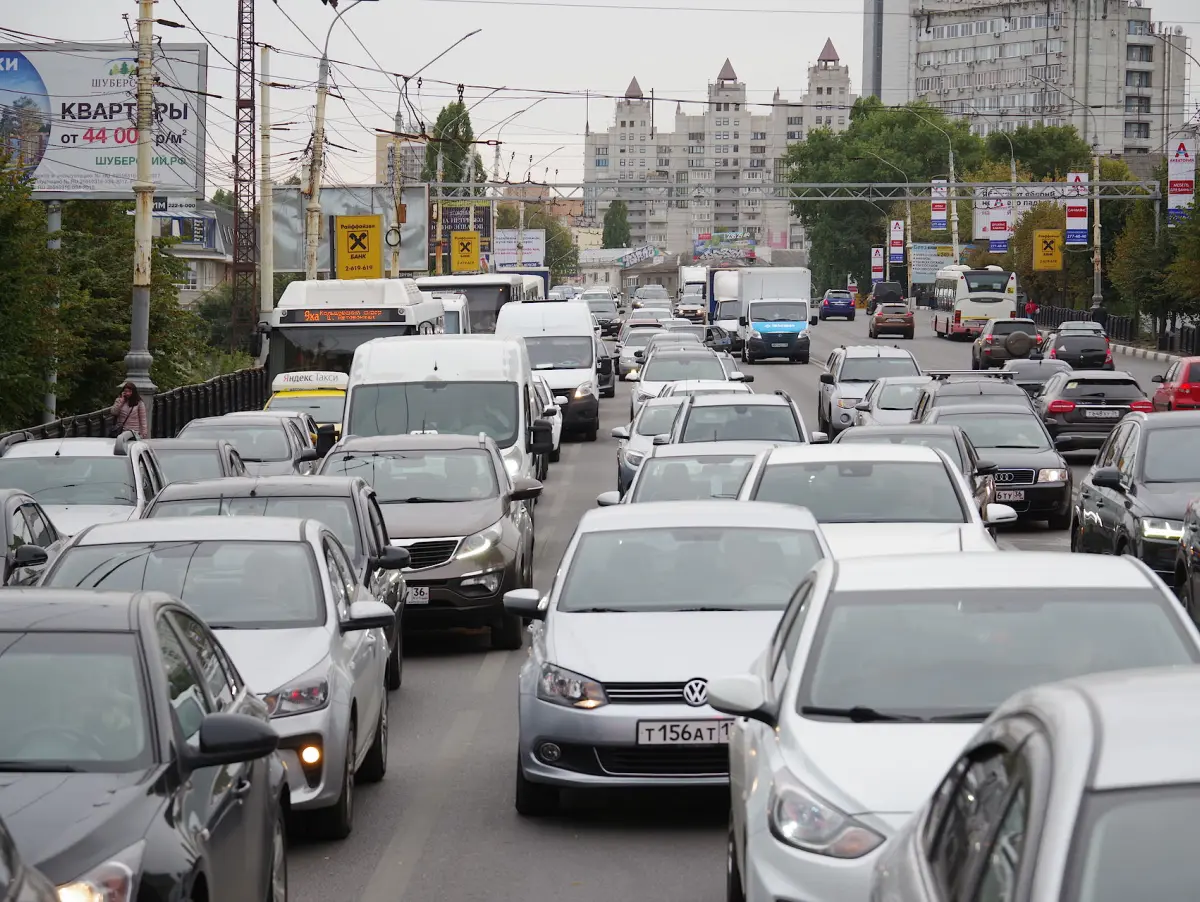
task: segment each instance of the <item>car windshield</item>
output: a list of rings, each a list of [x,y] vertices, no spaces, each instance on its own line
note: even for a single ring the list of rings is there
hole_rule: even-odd
[[[877,396],[877,407],[882,410],[900,411],[913,410],[923,385],[918,383],[884,383]]]
[[[690,356],[686,355],[663,357],[657,357],[650,361],[643,370],[641,376],[641,382],[670,382],[688,380],[724,380],[726,375],[719,359],[709,354]]]
[[[31,495],[44,505],[134,505],[136,497],[131,463],[128,456],[113,456],[101,457],[0,457],[0,487],[18,489]]]
[[[938,417],[938,424],[959,426],[963,430],[976,448],[1046,450],[1052,447],[1045,429],[1038,418],[1030,412],[1014,410],[996,410],[983,413],[950,413]]]
[[[832,300],[850,300],[853,296],[849,291],[835,290],[830,290],[825,293],[825,297]]]
[[[944,451],[952,460],[957,462],[960,470],[965,470],[966,462],[954,436],[949,434],[929,434],[914,430],[906,430],[894,432],[878,432],[873,429],[850,428],[837,436],[837,443],[877,443],[928,447]]]
[[[661,286],[646,286],[637,289],[635,295],[638,299],[663,299],[669,297],[665,288]]]
[[[524,340],[527,348],[532,368],[538,370],[580,369],[593,367],[594,342],[590,336],[581,337],[571,336],[526,336]]]
[[[716,319],[725,320],[736,320],[741,314],[741,302],[737,299],[718,302],[717,308]]]
[[[303,395],[289,393],[272,396],[268,406],[272,410],[291,410],[302,411],[308,414],[318,423],[340,423],[343,417],[345,402],[345,393],[325,395]]]
[[[151,518],[209,517],[218,516],[261,516],[317,520],[334,532],[352,558],[358,561],[361,544],[358,537],[357,519],[353,502],[350,498],[342,496],[301,495],[292,497],[259,496],[255,497],[237,497],[221,496],[203,499],[195,498],[157,501],[147,514]]]
[[[586,301],[602,300],[611,301],[613,300],[612,295],[607,291],[587,290],[581,296],[581,298]]]
[[[1084,799],[1074,838],[1073,865],[1062,899],[1066,902],[1123,902],[1136,897],[1157,900],[1189,898],[1200,879],[1200,863],[1195,856],[1191,837],[1200,800],[1200,786],[1169,784],[1151,787],[1088,792]]]
[[[517,384],[508,382],[464,382],[432,381],[423,383],[366,384],[354,389],[346,434],[360,436],[398,435],[428,433],[463,435],[487,434],[501,449],[514,445],[520,424]]]
[[[1068,381],[1061,392],[1061,397],[1065,399],[1084,401],[1095,400],[1106,400],[1129,401],[1147,398],[1145,394],[1135,380],[1101,379],[1080,377]]]
[[[1195,664],[1200,656],[1171,607],[1175,601],[1155,589],[1069,588],[1006,588],[891,590],[834,592],[827,601],[806,659],[797,704],[838,709],[866,707],[883,712],[926,718],[953,717],[977,713],[982,721],[995,706],[1022,689],[1097,672]]]
[[[222,478],[225,474],[222,467],[221,453],[220,449],[204,450],[167,450],[156,447],[155,455],[168,483],[199,481]]]
[[[178,437],[192,439],[224,439],[230,442],[245,462],[277,462],[291,459],[291,450],[281,421],[279,425],[238,425],[233,418],[205,423],[190,423],[179,433]]]
[[[1072,332],[1081,331],[1101,333],[1105,330],[1101,324],[1090,320],[1084,320],[1082,321],[1066,321],[1060,324],[1059,330],[1063,332]]]
[[[694,348],[701,343],[693,336],[686,334],[681,334],[675,335],[668,333],[661,333],[653,338],[649,343],[650,347],[657,349],[668,345],[678,347],[685,347],[690,346]]]
[[[182,600],[213,629],[294,629],[322,626],[326,621],[326,606],[321,581],[309,544],[300,541],[272,542],[226,540],[76,545],[63,552],[42,585],[49,586],[135,592],[146,590],[162,591]]]
[[[731,403],[710,406],[706,405],[693,408],[683,429],[681,442],[736,441],[803,442],[796,419],[790,407],[786,405],[743,404]]]
[[[599,317],[604,315],[616,317],[618,311],[615,303],[610,299],[606,297],[596,297],[594,298],[585,298],[587,304],[591,312]]]
[[[652,337],[658,334],[661,334],[661,330],[655,329],[638,329],[630,332],[623,344],[623,347],[630,348],[637,348],[646,346]]]
[[[949,474],[941,463],[878,461],[816,461],[802,463],[770,464],[764,468],[753,499],[803,506],[821,523],[876,523],[899,522],[928,523],[965,523],[966,517],[958,492]]]
[[[600,611],[657,612],[708,608],[720,610],[782,610],[802,578],[822,556],[814,532],[754,527],[699,526],[600,531],[582,534],[573,554],[565,563],[566,575],[557,603],[558,612],[596,612]],[[633,590],[613,595],[613,578]]]
[[[651,458],[644,463],[638,476],[636,487],[630,499],[634,502],[697,500],[712,498],[736,498],[754,459],[750,456],[707,456],[692,458]]]
[[[749,319],[754,322],[794,322],[807,321],[809,315],[807,304],[800,302],[752,302],[749,307]]]
[[[670,432],[683,398],[679,398],[679,403],[673,404],[656,404],[652,406],[646,405],[639,412],[634,434],[644,436],[653,436]]]
[[[896,376],[911,376],[920,375],[916,362],[913,358],[907,356],[881,357],[846,357],[837,380],[841,382],[873,382],[879,379]]]
[[[321,475],[361,477],[373,487],[379,503],[465,502],[497,497],[499,492],[493,460],[488,451],[467,449],[460,450],[422,449],[410,451],[336,451],[328,455],[321,469]]]
[[[133,633],[48,631],[44,632],[1,632],[0,642],[0,714],[4,727],[0,732],[0,771],[77,771],[97,773],[129,773],[144,770],[154,762],[152,723],[148,719],[143,667],[136,637]]]
[[[1200,456],[1196,453],[1200,445],[1200,427],[1178,427],[1167,429],[1149,430],[1144,454],[1143,479],[1147,482],[1180,483],[1200,482]]]

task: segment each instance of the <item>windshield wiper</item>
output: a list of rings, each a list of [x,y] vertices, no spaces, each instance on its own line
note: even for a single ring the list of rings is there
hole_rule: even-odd
[[[595,607],[591,607],[574,610],[568,610],[563,613],[627,613],[640,612],[633,609],[621,608]]]
[[[738,611],[743,610],[738,608],[718,606],[700,606],[698,607],[677,608],[669,610],[676,612],[723,612]]]
[[[80,773],[85,772],[80,768],[63,763],[14,760],[0,760],[0,772],[19,773],[23,772],[32,773]]]
[[[399,503],[415,504],[424,503],[442,503],[446,501],[446,499],[418,496],[413,496],[402,499],[398,499],[398,504]],[[386,502],[389,503],[397,503],[397,502]]]
[[[867,706],[837,707],[815,706],[802,706],[799,711],[803,715],[827,716],[844,718],[856,723],[881,722],[925,722],[924,718],[913,715],[883,712]]]
[[[1040,446],[1028,445],[1006,444],[1005,444],[987,446],[987,447],[997,449],[1013,449],[1036,450],[1048,450]]]
[[[962,712],[954,714],[933,716],[929,718],[929,722],[944,722],[948,723],[959,722],[981,722],[987,720],[993,712],[990,709],[985,711],[976,711]]]
[[[257,458],[249,457],[242,455],[241,458],[243,462],[258,463],[266,462],[261,458]]]

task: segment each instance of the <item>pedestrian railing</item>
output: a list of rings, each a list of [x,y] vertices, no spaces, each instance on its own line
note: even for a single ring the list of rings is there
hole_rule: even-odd
[[[1200,328],[1193,324],[1183,324],[1178,330],[1167,332],[1157,337],[1156,344],[1157,350],[1181,356],[1200,356]],[[1066,321],[1091,320],[1092,310],[1042,306],[1034,317],[1039,327],[1054,329]],[[1135,317],[1108,314],[1104,320],[1107,333],[1115,341],[1128,343],[1136,341],[1140,336],[1153,340],[1153,335],[1141,335]]]
[[[261,408],[269,396],[270,382],[263,367],[254,367],[219,376],[198,384],[181,386],[154,396],[150,430],[155,438],[173,438],[190,420]],[[28,433],[35,439],[74,437],[107,437],[116,424],[110,408],[63,418],[6,434]]]

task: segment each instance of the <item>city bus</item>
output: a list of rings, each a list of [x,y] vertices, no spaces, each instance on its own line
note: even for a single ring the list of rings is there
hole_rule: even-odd
[[[494,333],[497,313],[503,305],[512,301],[537,300],[545,297],[544,282],[538,276],[514,274],[500,272],[486,274],[429,276],[416,279],[418,287],[427,292],[452,292],[466,296],[472,333]]]
[[[424,295],[413,279],[295,280],[287,286],[277,306],[257,328],[262,340],[259,357],[273,383],[280,374],[301,371],[348,373],[357,347],[376,337],[444,333],[444,311],[441,301]]]
[[[937,271],[934,289],[934,311],[932,319],[933,332],[940,337],[977,337],[989,320],[1018,317],[1018,300],[1017,275],[998,266],[974,269],[964,265],[952,265]]]

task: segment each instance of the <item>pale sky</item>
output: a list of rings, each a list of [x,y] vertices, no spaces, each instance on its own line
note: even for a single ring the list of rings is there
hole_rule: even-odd
[[[398,97],[395,79],[372,69],[411,75],[469,31],[483,29],[423,71],[424,85],[409,84],[409,98],[431,127],[439,109],[457,96],[455,85],[465,83],[468,105],[503,86],[471,111],[476,135],[544,96],[548,98],[503,128],[500,172],[521,181],[533,157],[532,179],[575,183],[582,179],[584,121],[599,129],[611,124],[614,100],[594,97],[587,103],[582,92],[621,96],[634,75],[647,95],[655,89],[659,121],[670,129],[677,99],[697,114],[707,88],[728,56],[753,102],[767,103],[778,86],[784,98],[798,99],[805,89],[807,70],[829,37],[851,72],[853,91],[859,93],[862,70],[862,0],[722,0],[572,0],[366,0],[333,28],[329,57],[366,68],[334,64],[333,76],[343,100],[329,99],[328,139],[354,151],[331,148],[327,175],[334,183],[363,184],[373,181],[374,128],[391,128]],[[305,57],[272,54],[271,80],[304,85],[301,89],[272,91],[273,120],[289,130],[274,132],[273,161],[278,179],[292,174],[310,135],[319,55],[310,40],[321,46],[335,14],[319,0],[257,0],[256,40]],[[158,0],[155,16],[187,25],[186,12],[212,43],[208,90],[222,99],[209,98],[208,193],[230,182],[234,85],[232,67],[221,55],[234,59],[235,0]],[[131,0],[51,0],[6,6],[3,26],[54,39],[91,42],[128,41],[123,13],[136,20],[137,4]],[[1195,0],[1157,0],[1151,17],[1200,36],[1200,9]],[[157,29],[165,42],[203,42],[202,34],[190,29]],[[494,148],[480,148],[490,173]],[[565,97],[544,94],[545,90],[571,93]],[[482,137],[496,138],[494,127]]]

